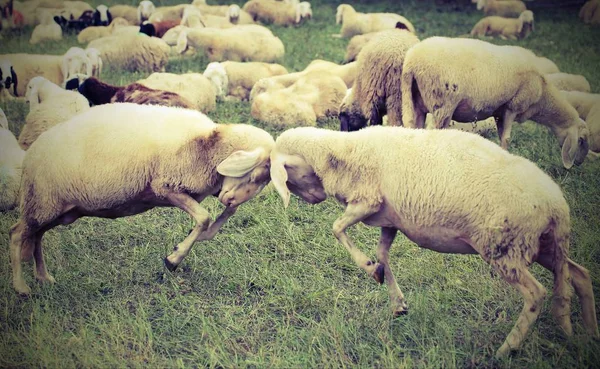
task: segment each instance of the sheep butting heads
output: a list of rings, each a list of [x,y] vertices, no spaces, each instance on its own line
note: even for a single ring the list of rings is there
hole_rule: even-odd
[[[212,239],[220,228],[239,206],[259,193],[269,181],[269,154],[275,143],[270,134],[254,126],[241,124],[216,124],[203,114],[192,110],[157,106],[122,103],[97,106],[43,133],[26,153],[23,163],[21,210],[20,218],[10,231],[10,251],[13,274],[13,286],[19,293],[28,294],[30,289],[23,279],[21,261],[35,258],[35,276],[39,281],[53,283],[54,279],[48,272],[44,263],[41,239],[46,231],[60,224],[69,224],[84,216],[115,218],[137,214],[159,206],[175,206],[187,212],[197,222],[191,232],[164,261],[169,269],[174,270],[189,252],[194,241]],[[198,203],[210,195],[216,195],[226,208],[214,222],[210,222],[209,213]]]
[[[329,196],[335,197],[345,208],[345,212],[333,224],[333,234],[348,251],[356,264],[378,282],[387,284],[392,310],[396,315],[407,313],[407,304],[390,267],[389,250],[398,230],[419,246],[443,253],[479,254],[507,282],[519,289],[524,299],[524,307],[515,325],[496,353],[497,357],[504,356],[521,345],[527,333],[541,312],[546,291],[527,269],[535,261],[554,273],[554,297],[552,301],[552,313],[567,336],[572,334],[570,315],[570,283],[574,286],[581,303],[584,326],[590,335],[598,337],[594,295],[589,272],[568,258],[570,227],[569,207],[558,185],[545,173],[529,160],[511,154],[490,141],[474,134],[453,130],[421,130],[379,126],[350,133],[307,127],[290,129],[280,135],[271,154],[271,180],[287,207],[292,192],[311,204],[322,202]],[[378,262],[373,263],[350,239],[345,230],[359,222],[382,228],[377,254]]]

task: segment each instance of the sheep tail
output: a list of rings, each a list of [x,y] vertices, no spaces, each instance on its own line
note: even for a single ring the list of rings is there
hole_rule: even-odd
[[[552,312],[555,318],[563,328],[566,326],[570,327],[570,304],[572,292],[570,286],[570,276],[568,264],[569,237],[569,233],[562,221],[560,222],[553,220],[552,238],[554,254],[553,262],[554,284],[553,291]]]
[[[411,128],[415,128],[416,125],[415,108],[412,91],[412,87],[414,82],[414,75],[411,69],[405,67],[401,77],[401,86],[402,108],[402,120],[403,126]]]

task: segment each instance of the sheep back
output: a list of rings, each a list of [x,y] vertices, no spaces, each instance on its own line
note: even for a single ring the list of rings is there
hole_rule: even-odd
[[[179,75],[171,73],[154,73],[145,79],[136,82],[152,89],[167,91],[177,94],[182,97],[191,102],[193,109],[201,111],[205,113],[216,109],[216,92],[212,83],[200,73],[190,73]]]
[[[0,55],[0,60],[6,59],[11,62],[18,79],[17,92],[18,96],[25,96],[26,87],[30,80],[36,76],[41,76],[58,85],[62,84],[64,78],[62,72],[61,67],[63,56],[54,55],[22,54],[10,54]]]
[[[131,35],[130,34],[106,37],[94,40],[88,44],[88,48],[96,48],[102,56],[103,64],[115,69],[122,69],[133,72],[152,72],[163,71],[168,61],[170,51],[170,47],[162,40],[158,38],[139,34]]]

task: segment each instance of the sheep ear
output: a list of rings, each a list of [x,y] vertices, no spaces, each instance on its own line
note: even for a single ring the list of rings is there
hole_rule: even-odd
[[[563,165],[566,169],[570,169],[573,165],[575,161],[576,156],[578,149],[578,137],[577,132],[570,132],[564,141],[562,147],[562,159]]]
[[[230,155],[216,167],[218,173],[224,176],[238,178],[244,176],[261,163],[262,159],[265,153],[264,148],[260,147],[251,151],[246,151],[242,150],[236,151]]]
[[[285,162],[282,158],[277,160],[274,155],[272,155],[270,171],[271,179],[276,190],[282,199],[284,203],[284,208],[287,208],[289,204],[291,194],[286,184],[288,177],[287,171],[285,168]]]
[[[408,30],[408,27],[403,23],[399,21],[396,24],[395,28],[397,29],[401,29]]]
[[[176,50],[179,54],[183,54],[188,49],[188,45],[187,30],[182,30],[178,37],[176,46]]]
[[[17,88],[18,82],[17,75],[14,70],[13,66],[11,66],[11,77],[13,81],[13,89],[15,98],[17,95],[18,97],[17,92]]]

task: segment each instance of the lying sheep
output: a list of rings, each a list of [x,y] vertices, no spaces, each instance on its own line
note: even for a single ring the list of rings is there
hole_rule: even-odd
[[[600,24],[600,0],[588,0],[582,7],[579,12],[579,16],[583,21],[584,23],[589,24]]]
[[[129,22],[124,18],[120,17],[115,17],[109,26],[94,26],[88,27],[80,32],[77,36],[78,43],[88,43],[96,39],[110,36],[117,28],[128,26]]]
[[[56,282],[45,267],[41,240],[45,232],[60,224],[69,224],[81,217],[88,216],[111,218],[134,215],[159,206],[175,206],[187,212],[197,222],[191,232],[165,260],[166,267],[173,271],[188,253],[195,241],[212,239],[229,217],[234,214],[238,206],[257,195],[269,181],[269,155],[274,143],[273,138],[266,132],[250,125],[236,124],[215,124],[206,116],[193,110],[156,106],[123,103],[98,106],[48,131],[39,138],[24,156],[22,185],[21,214],[16,224],[10,230],[10,251],[13,275],[13,286],[20,294],[29,294],[31,290],[23,279],[21,262],[35,258],[35,278],[42,282]],[[206,197],[218,194],[219,201],[227,207],[212,223],[207,211],[198,204]]]
[[[93,25],[96,26],[108,26],[112,21],[112,14],[106,5],[100,5],[98,6],[97,6],[93,14]]]
[[[227,61],[223,62],[215,62],[209,63],[203,75],[211,81],[216,89],[217,98],[221,99],[232,100],[247,101],[250,93],[253,87],[260,79],[275,76],[288,74],[286,68],[279,64],[274,64],[258,62],[236,62]]]
[[[585,120],[587,123],[587,116],[592,108],[595,104],[600,103],[600,94],[593,94],[585,92],[575,91],[560,91],[561,95],[576,109],[581,119]]]
[[[488,16],[514,17],[518,17],[521,13],[527,10],[524,2],[516,0],[478,0],[477,5],[477,10],[483,10],[483,13]]]
[[[230,28],[236,26],[231,22],[229,17],[207,14],[202,14],[199,8],[194,6],[190,6],[185,9],[180,24],[187,27],[194,28],[201,28],[205,27],[214,28]]]
[[[168,61],[170,51],[170,47],[161,39],[138,34],[132,35],[127,34],[125,35],[115,35],[94,40],[88,44],[88,48],[94,48],[100,51],[104,63],[109,65],[114,69],[119,69],[134,72],[148,72],[163,71]]]
[[[206,28],[194,29],[185,29],[179,34],[176,49],[178,53],[182,54],[191,46],[205,54],[211,62],[218,61],[239,61],[276,62],[282,58],[284,54],[284,46],[281,40],[277,37],[262,30],[256,25],[243,25],[225,29]]]
[[[557,137],[562,148],[562,161],[565,168],[581,164],[587,154],[588,148],[587,138],[589,133],[585,123],[579,118],[576,110],[560,96],[559,92],[537,69],[534,64],[523,59],[521,53],[479,40],[458,38],[432,37],[417,44],[408,51],[403,67],[402,80],[402,109],[404,126],[412,128],[423,128],[426,112],[432,113],[437,128],[445,128],[452,119],[462,122],[468,122],[493,116],[497,119],[498,133],[502,147],[507,148],[513,122],[532,120],[549,128]]]
[[[206,77],[199,73],[188,73],[179,75],[171,73],[154,73],[144,79],[140,80],[136,82],[150,88],[159,90],[168,91],[179,95],[192,103],[193,108],[204,113],[210,112],[216,109],[216,90],[214,86]]]
[[[159,90],[149,88],[139,83],[134,83],[124,86],[114,86],[103,82],[93,77],[91,77],[82,82],[78,88],[79,93],[83,95],[91,104],[98,105],[113,103],[133,103],[143,105],[157,105],[195,109],[195,105],[187,99],[175,93]]]
[[[191,6],[190,4],[177,4],[179,5],[168,6],[164,6],[156,8],[152,15],[148,19],[149,22],[174,21],[180,22],[182,18],[184,9]]]
[[[341,24],[341,37],[350,38],[356,35],[396,28],[404,28],[415,34],[415,28],[405,17],[392,13],[360,13],[355,11],[353,7],[347,4],[342,4],[337,7],[336,20],[336,24]]]
[[[586,121],[588,125],[590,132],[590,151],[587,157],[591,159],[596,159],[600,158],[600,101],[592,106],[586,117]]]
[[[527,10],[520,14],[518,19],[511,18],[507,18],[496,16],[491,16],[481,19],[473,28],[470,33],[471,36],[493,36],[491,37],[498,36],[503,39],[520,40],[526,38],[534,29],[534,19],[533,12]]]
[[[200,1],[195,1],[191,3],[200,10],[202,14],[209,15],[214,15],[218,16],[227,17],[231,23],[236,24],[253,24],[255,23],[252,16],[245,11],[240,8],[238,4],[226,5],[208,5],[204,2]]]
[[[31,79],[27,86],[27,90],[26,99],[30,106],[30,111],[25,120],[25,124],[22,129],[18,139],[19,145],[26,151],[36,139],[44,132],[50,128],[71,118],[89,109],[89,103],[86,98],[76,92],[65,90],[43,77],[38,76]]]
[[[403,63],[408,50],[420,41],[413,33],[406,30],[393,29],[385,31],[363,49],[357,62],[357,69],[362,72],[357,75],[352,90],[341,105],[339,114],[340,124],[340,129],[344,131],[352,131],[360,129],[366,126],[367,122],[371,125],[381,125],[383,116],[387,114],[389,125],[402,125],[402,96],[400,78],[403,68]]]
[[[137,8],[132,6],[126,5],[115,5],[110,7],[109,10],[113,17],[120,17],[124,18],[132,25],[140,25],[150,17],[156,9],[155,5],[151,1],[147,0],[142,0],[139,4]]]
[[[582,75],[577,75],[565,73],[552,73],[545,75],[546,79],[554,85],[560,90],[570,91],[591,92],[591,87],[589,83],[586,78]]]
[[[318,119],[338,114],[340,104],[346,93],[346,86],[342,79],[329,73],[316,71],[308,73],[300,78],[290,86],[286,88],[268,90],[256,96],[253,100],[251,108],[251,115],[256,119],[278,128],[294,126],[315,126]]]
[[[69,80],[73,78],[77,74],[84,74],[89,76],[92,75],[93,69],[93,64],[89,57],[87,52],[83,49],[78,47],[71,47],[63,56],[61,68],[64,81],[63,86]],[[96,52],[100,52],[97,49]]]
[[[60,26],[55,22],[52,16],[48,15],[42,20],[41,24],[38,25],[33,29],[29,43],[33,45],[37,44],[44,41],[58,41],[62,40],[62,30]]]
[[[22,167],[22,163],[25,153],[19,146],[13,133],[8,128],[8,122],[2,109],[0,109],[0,147],[2,148],[0,151],[0,211],[5,211],[13,209],[17,205],[21,178]]]
[[[100,52],[96,49],[92,48],[87,48],[85,51],[86,55],[87,55],[90,62],[91,68],[90,74],[87,76],[99,78],[100,75],[102,71],[103,64],[102,60],[100,56]]]
[[[242,8],[252,16],[254,20],[276,25],[283,26],[297,25],[302,23],[303,21],[312,17],[311,4],[305,1],[295,4],[271,0],[251,0],[246,2]]]
[[[172,28],[180,24],[180,22],[176,20],[168,20],[164,21],[155,22],[145,21],[140,27],[139,32],[148,35],[148,36],[162,38],[167,31]]]
[[[378,282],[387,284],[392,310],[395,315],[407,313],[407,304],[390,267],[389,250],[398,230],[419,246],[443,253],[479,254],[502,278],[520,291],[524,299],[524,306],[515,325],[495,355],[501,357],[520,347],[527,333],[541,312],[546,290],[527,269],[535,261],[554,274],[553,316],[567,335],[572,335],[570,312],[571,283],[579,297],[585,328],[590,335],[598,337],[594,295],[589,271],[568,258],[570,231],[569,207],[558,185],[543,171],[527,159],[511,154],[480,136],[454,130],[416,130],[399,127],[370,127],[360,131],[349,133],[313,128],[298,128],[289,130],[280,135],[271,154],[271,179],[287,208],[290,198],[290,191],[311,204],[322,202],[329,196],[334,197],[345,207],[344,214],[333,223],[333,233],[350,254],[355,263]],[[377,254],[377,262],[371,261],[348,237],[345,230],[359,222],[382,229]]]

